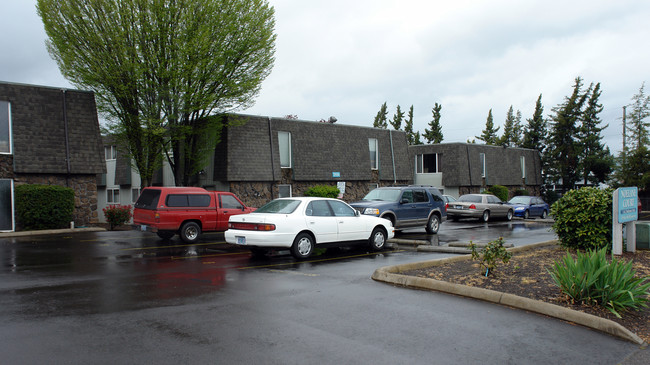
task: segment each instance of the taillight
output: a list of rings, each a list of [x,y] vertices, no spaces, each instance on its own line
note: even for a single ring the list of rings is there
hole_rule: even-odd
[[[449,209],[449,205],[448,202],[445,206],[445,209]]]
[[[160,215],[157,211],[154,215],[154,218],[156,222],[160,222]]]
[[[469,209],[476,209],[476,208],[475,204],[471,204],[469,207]]]
[[[231,229],[243,230],[262,231],[272,231],[276,229],[276,226],[273,224],[251,223],[233,222],[229,222],[228,226],[230,230]]]

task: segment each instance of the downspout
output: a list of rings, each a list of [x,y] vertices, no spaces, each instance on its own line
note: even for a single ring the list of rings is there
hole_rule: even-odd
[[[66,183],[68,186],[68,179],[71,172],[70,150],[69,143],[68,119],[67,117],[66,90],[62,89],[63,116],[64,126],[65,139],[66,159],[66,168],[67,172]]]
[[[467,155],[468,167],[468,171],[470,186],[470,190],[473,185],[472,180],[472,176],[471,163],[470,156],[469,145],[466,145]]]
[[[394,181],[393,184],[396,185],[396,170],[394,154],[393,143],[392,134],[392,130],[389,130],[389,134],[391,151],[392,164]]]
[[[273,137],[272,131],[271,118],[267,116],[269,134],[270,146],[272,175],[271,190],[271,199],[274,199],[274,190],[273,188],[275,184],[275,175],[274,158]]]

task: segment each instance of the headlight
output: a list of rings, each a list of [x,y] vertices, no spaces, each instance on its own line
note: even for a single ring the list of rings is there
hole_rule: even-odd
[[[373,215],[378,216],[379,214],[379,210],[375,208],[365,208],[363,212],[364,215]]]
[[[518,211],[524,211],[525,209],[525,207],[517,207],[513,210]]]

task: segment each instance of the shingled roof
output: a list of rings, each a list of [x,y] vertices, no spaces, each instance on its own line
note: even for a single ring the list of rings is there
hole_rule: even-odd
[[[0,82],[0,99],[11,103],[14,168],[14,173],[93,174],[105,172],[105,164],[94,95],[92,92],[49,87]]]

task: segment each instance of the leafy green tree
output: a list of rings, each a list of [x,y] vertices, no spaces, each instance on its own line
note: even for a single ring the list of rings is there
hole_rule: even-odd
[[[408,112],[404,130],[406,132],[408,145],[423,144],[420,140],[420,136],[419,132],[413,132],[413,126],[414,108],[412,104]]]
[[[604,182],[607,180],[612,169],[613,161],[609,150],[602,141],[602,131],[608,126],[606,125],[601,127],[601,120],[599,116],[603,109],[603,105],[599,103],[599,98],[601,94],[600,83],[597,83],[591,90],[584,110],[581,115],[581,124],[577,132],[577,135],[581,150],[580,162],[582,173],[582,178],[586,182],[590,182],[595,184]]]
[[[542,94],[540,94],[537,100],[532,119],[527,119],[527,123],[523,133],[523,139],[521,147],[532,149],[536,149],[542,153],[544,152],[546,146],[547,126],[543,116],[544,110],[542,103]]]
[[[443,142],[443,137],[442,128],[440,122],[441,114],[441,110],[442,106],[435,102],[432,112],[432,119],[429,123],[429,129],[425,128],[423,136],[429,144],[434,143],[434,144]]]
[[[387,104],[385,101],[380,108],[380,109],[375,117],[373,125],[374,128],[378,128],[387,129],[388,124],[387,119],[388,112],[387,109]]]
[[[202,168],[210,150],[218,141],[221,128],[225,126],[218,114],[250,106],[259,92],[262,81],[270,74],[275,54],[274,10],[266,0],[131,0],[112,1],[91,0],[37,0],[37,10],[48,36],[48,49],[64,76],[79,88],[95,91],[99,110],[112,122],[111,127],[133,159],[145,186],[150,184],[153,173],[160,165],[161,153],[166,153],[178,184],[187,185],[191,176]]]
[[[401,109],[400,105],[397,105],[396,113],[394,114],[393,118],[390,122],[390,123],[394,130],[400,130],[401,128],[402,121],[404,120],[404,113]]]
[[[503,135],[499,139],[498,144],[507,147],[516,147],[520,145],[521,135],[521,113],[518,109],[516,117],[512,106],[510,106],[507,115],[504,125]]]
[[[494,128],[492,109],[490,109],[486,122],[486,127],[482,132],[481,136],[477,136],[474,138],[481,140],[488,145],[497,145],[499,141],[499,137],[498,137],[497,133],[500,127]]]
[[[550,148],[548,152],[550,176],[557,181],[561,180],[564,191],[572,189],[579,177],[578,164],[578,160],[581,152],[579,143],[577,140],[579,127],[577,123],[579,122],[582,114],[582,109],[588,94],[582,92],[583,81],[579,76],[575,80],[574,88],[570,97],[565,97],[565,102],[555,107],[551,116],[551,129],[549,134]]]

